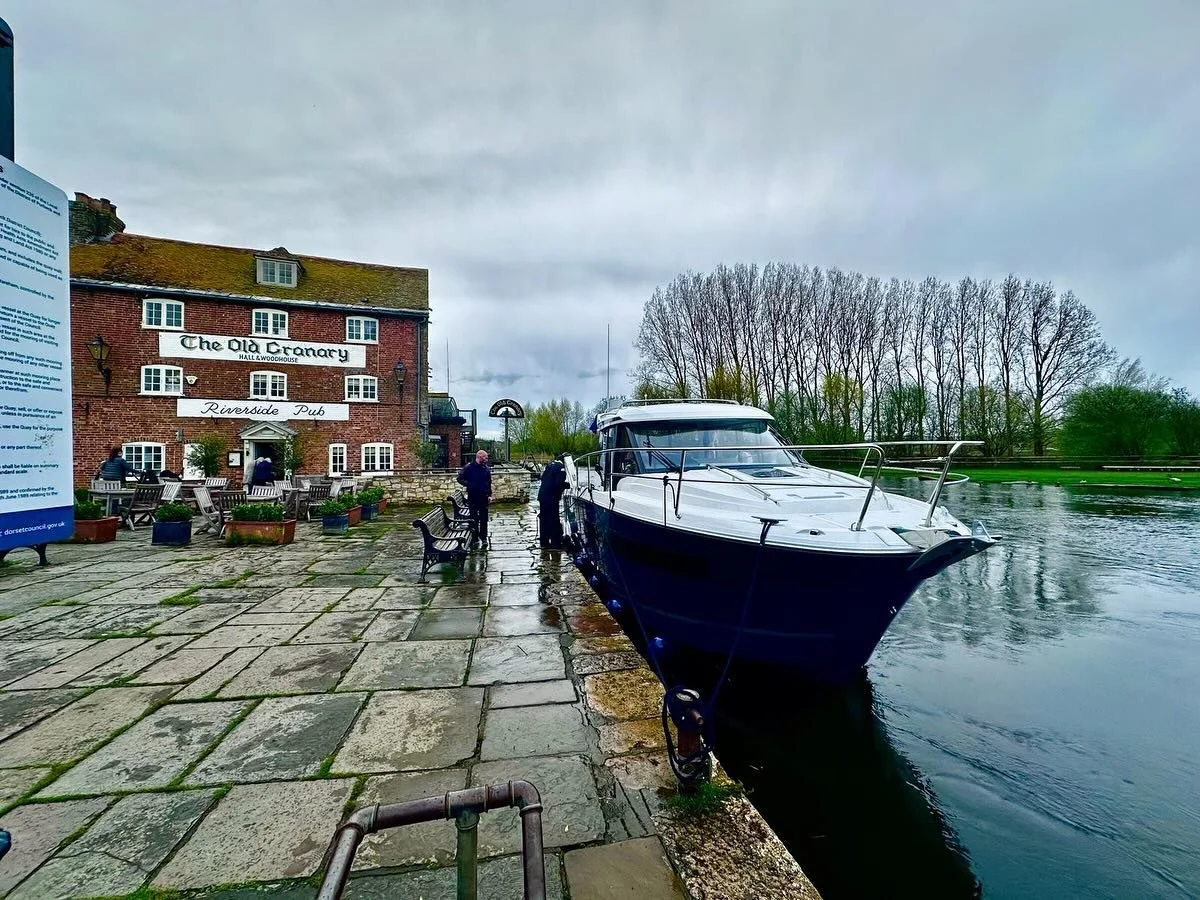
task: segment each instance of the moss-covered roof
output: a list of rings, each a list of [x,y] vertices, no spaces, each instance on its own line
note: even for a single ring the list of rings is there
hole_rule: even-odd
[[[289,254],[301,267],[295,288],[257,283],[256,256],[282,256],[281,250],[258,250],[210,245],[123,233],[114,235],[110,241],[72,245],[70,253],[71,273],[74,278],[252,296],[276,297],[282,300],[316,301],[418,310],[429,309],[428,270],[387,266]]]

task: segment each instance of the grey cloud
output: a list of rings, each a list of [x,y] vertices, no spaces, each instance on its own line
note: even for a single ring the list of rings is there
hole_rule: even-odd
[[[358,2],[337,7],[311,0],[172,4],[143,0],[96,6],[58,0],[13,0],[4,12],[18,39],[18,151],[21,162],[65,188],[111,197],[133,231],[430,268],[434,386],[445,387],[445,342],[450,341],[451,388],[462,406],[487,408],[500,390],[534,402],[568,394],[590,406],[605,391],[605,326],[612,325],[612,388],[627,391],[641,306],[655,286],[684,269],[777,258],[902,277],[1022,274],[1073,289],[1094,308],[1119,351],[1197,391],[1200,385],[1192,341],[1200,325],[1200,232],[1194,223],[1200,172],[1192,161],[1200,130],[1199,6],[1192,0],[1161,0],[1154,4],[956,0],[809,2],[626,4]]]

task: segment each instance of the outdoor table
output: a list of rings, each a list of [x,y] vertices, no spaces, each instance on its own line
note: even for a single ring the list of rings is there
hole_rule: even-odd
[[[102,491],[90,490],[89,493],[93,501],[104,505],[106,516],[113,516],[118,514],[121,500],[133,497],[135,489],[121,489],[119,490],[108,490]]]

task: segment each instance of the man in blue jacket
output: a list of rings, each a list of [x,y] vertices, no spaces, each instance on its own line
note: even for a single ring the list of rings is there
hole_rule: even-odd
[[[467,500],[471,515],[476,524],[476,532],[483,549],[488,548],[488,504],[492,494],[492,479],[490,470],[487,465],[488,455],[486,451],[481,450],[476,453],[475,460],[462,468],[457,477],[457,481],[466,488]]]

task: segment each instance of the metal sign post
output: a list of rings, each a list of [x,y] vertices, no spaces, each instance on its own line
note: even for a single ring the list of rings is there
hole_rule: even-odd
[[[509,426],[510,419],[517,418],[524,418],[525,414],[521,405],[512,399],[502,399],[495,402],[489,410],[489,417],[499,417],[504,419],[505,433],[505,462],[511,462]]]

